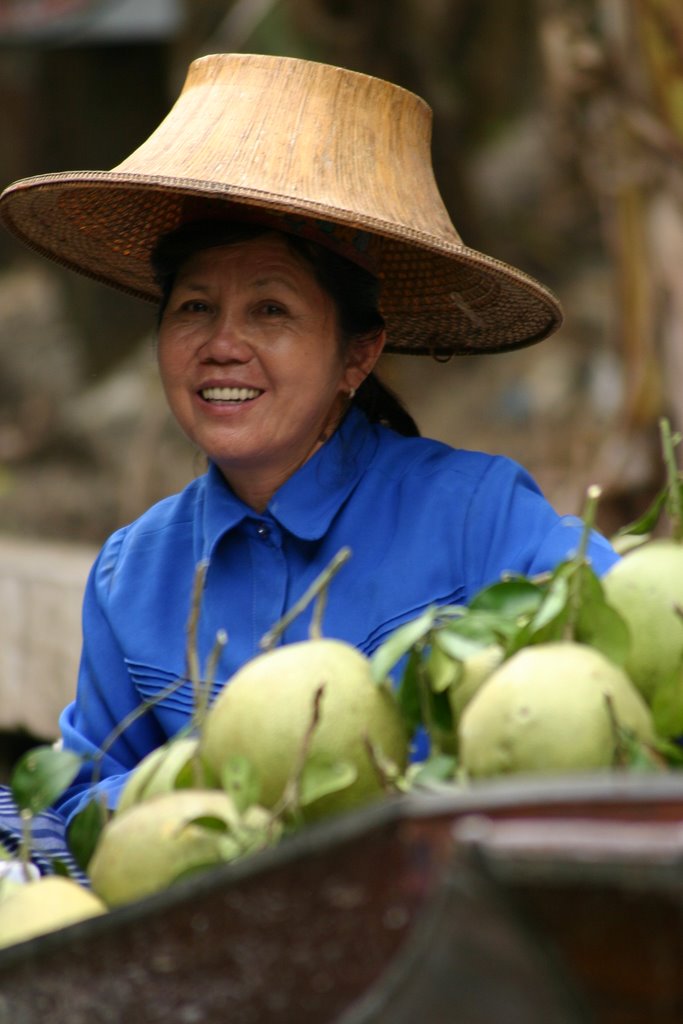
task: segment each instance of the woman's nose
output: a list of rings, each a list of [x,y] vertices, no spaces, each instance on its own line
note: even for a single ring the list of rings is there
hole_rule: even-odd
[[[202,346],[201,356],[205,361],[224,362],[245,362],[252,358],[253,350],[249,344],[244,332],[234,318],[226,315],[216,319],[211,326],[209,333]]]

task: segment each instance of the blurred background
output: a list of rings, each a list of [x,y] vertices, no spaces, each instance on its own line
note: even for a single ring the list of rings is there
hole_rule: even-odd
[[[460,446],[505,453],[527,465],[559,512],[581,513],[588,484],[602,486],[598,525],[609,534],[642,512],[663,482],[658,420],[666,415],[677,430],[683,422],[683,8],[679,0],[185,0],[0,0],[0,184],[48,171],[111,168],[147,137],[175,101],[191,59],[211,52],[244,51],[306,57],[386,78],[422,95],[434,111],[433,153],[436,176],[454,223],[467,244],[526,270],[554,289],[565,307],[566,322],[551,340],[514,354],[458,358],[443,365],[425,357],[384,357],[383,376],[406,400],[424,433]],[[202,470],[195,454],[170,420],[155,374],[152,308],[46,263],[4,233],[0,235],[0,538],[14,542],[76,544],[89,553],[111,532]],[[15,594],[0,571],[0,614],[6,616]]]
[[[49,171],[111,168],[148,136],[178,95],[190,60],[218,51],[262,52],[317,59],[392,80],[422,95],[434,110],[433,154],[437,178],[454,223],[467,243],[529,271],[557,291],[567,316],[560,333],[543,344],[514,354],[460,358],[442,366],[425,357],[387,357],[383,375],[406,398],[424,433],[460,445],[507,453],[528,465],[560,512],[579,512],[588,483],[602,485],[601,522],[607,533],[635,514],[658,486],[662,473],[657,422],[664,413],[679,425],[683,395],[683,6],[675,0],[307,0],[0,0],[0,182]],[[170,422],[154,376],[152,311],[143,304],[47,264],[4,234],[0,241],[0,533],[96,543],[162,495],[183,485],[198,468],[194,454]]]

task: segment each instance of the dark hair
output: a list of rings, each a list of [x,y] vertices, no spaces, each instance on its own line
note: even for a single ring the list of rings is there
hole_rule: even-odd
[[[380,283],[376,277],[362,267],[338,255],[326,247],[293,234],[281,232],[292,251],[308,262],[317,281],[332,299],[336,309],[342,344],[347,347],[352,341],[373,340],[384,328],[384,319],[379,308]],[[204,249],[248,241],[277,229],[262,225],[218,220],[202,220],[187,223],[160,237],[152,253],[151,260],[155,279],[161,290],[159,321],[162,317],[170,296],[177,273],[191,255]],[[406,436],[420,436],[417,425],[398,397],[372,372],[359,387],[352,401],[365,412],[371,422],[381,423]]]

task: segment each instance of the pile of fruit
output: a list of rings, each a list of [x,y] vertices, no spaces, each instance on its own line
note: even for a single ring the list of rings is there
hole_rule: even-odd
[[[683,760],[683,575],[683,482],[670,457],[668,486],[649,513],[615,540],[624,556],[601,580],[593,572],[585,550],[600,494],[591,488],[584,513],[585,531],[578,551],[544,578],[506,577],[481,592],[466,606],[433,607],[395,631],[370,660],[346,643],[319,635],[324,593],[341,557],[306,598],[320,602],[309,641],[274,647],[286,621],[273,628],[265,651],[242,668],[209,707],[210,683],[188,657],[196,695],[195,717],[186,731],[146,757],[129,777],[115,812],[109,815],[95,799],[78,818],[69,832],[74,854],[88,875],[90,889],[65,876],[30,879],[30,816],[48,806],[71,781],[81,765],[73,753],[43,747],[29,752],[15,768],[11,788],[27,819],[27,839],[20,864],[0,875],[0,947],[149,895],[211,865],[244,857],[280,842],[309,823],[412,788],[433,785],[467,786],[472,780],[512,774],[676,770]],[[411,763],[410,748],[416,729],[428,734],[429,757]],[[669,513],[671,537],[651,535],[665,508]],[[197,617],[197,602],[187,628],[189,652]],[[662,425],[669,457],[676,442]]]

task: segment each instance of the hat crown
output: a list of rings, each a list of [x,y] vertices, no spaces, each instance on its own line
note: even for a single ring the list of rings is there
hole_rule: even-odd
[[[461,242],[438,191],[431,163],[432,111],[423,99],[400,87],[367,75],[324,64],[291,58],[238,54],[215,54],[196,59],[190,66],[179,98],[154,133],[113,171],[117,172],[211,182],[239,191],[243,189],[299,202],[301,208],[336,209],[338,218],[352,224],[365,217],[404,229],[422,231],[456,244]]]

